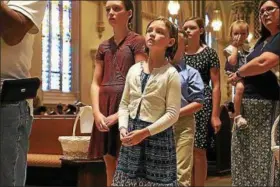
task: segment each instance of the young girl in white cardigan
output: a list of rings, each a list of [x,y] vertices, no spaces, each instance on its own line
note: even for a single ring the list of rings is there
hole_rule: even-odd
[[[119,127],[122,144],[117,168],[113,182],[113,186],[176,186],[176,151],[172,126],[177,120],[179,116],[181,96],[180,81],[179,75],[175,68],[168,62],[173,59],[177,48],[177,41],[178,33],[177,29],[168,19],[160,17],[154,20],[148,24],[145,37],[146,45],[146,50],[148,54],[148,60],[136,64],[131,67],[127,75],[125,87],[119,109],[118,113],[119,117]]]

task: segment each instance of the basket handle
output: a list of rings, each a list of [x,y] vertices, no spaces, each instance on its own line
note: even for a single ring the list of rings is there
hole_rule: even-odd
[[[74,126],[73,127],[72,136],[75,136],[76,129],[77,125],[77,123],[80,117],[83,112],[83,110],[80,110],[77,115],[75,119]]]

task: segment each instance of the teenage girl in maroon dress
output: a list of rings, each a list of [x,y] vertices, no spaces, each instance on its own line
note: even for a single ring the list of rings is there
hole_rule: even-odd
[[[111,186],[116,166],[117,158],[120,146],[120,139],[118,127],[118,115],[117,113],[122,94],[124,88],[126,75],[130,67],[137,62],[146,59],[144,52],[145,41],[143,37],[131,31],[129,26],[132,22],[133,10],[133,3],[129,0],[124,0],[122,1],[106,1],[106,7],[107,17],[110,24],[113,28],[114,36],[100,44],[97,53],[93,79],[91,89],[91,93],[93,112],[95,123],[92,132],[89,153],[89,158],[95,159],[103,157],[106,165],[107,181],[107,186]]]

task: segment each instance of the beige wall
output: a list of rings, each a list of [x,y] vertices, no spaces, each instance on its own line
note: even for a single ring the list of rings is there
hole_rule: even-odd
[[[105,40],[109,38],[114,34],[110,26],[106,20],[106,14],[103,1],[102,4],[102,9],[99,8],[99,1],[81,1],[81,33],[80,68],[80,89],[81,101],[87,104],[91,104],[90,93],[90,87],[92,79],[94,63],[90,53],[91,50],[96,51],[100,43]],[[102,33],[102,37],[100,39],[97,30],[97,21],[103,21],[104,23],[105,29]],[[101,10],[102,14],[103,19],[98,20],[98,12]]]

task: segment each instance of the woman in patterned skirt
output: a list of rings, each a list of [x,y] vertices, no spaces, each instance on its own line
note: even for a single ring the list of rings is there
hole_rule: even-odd
[[[176,163],[176,151],[172,125],[176,122],[179,116],[181,94],[179,74],[169,61],[173,59],[177,46],[177,29],[168,19],[159,17],[148,24],[146,34],[146,48],[149,55],[148,60],[136,64],[130,68],[127,77],[124,91],[119,110],[119,127],[122,144],[117,169],[114,177],[113,186],[177,186]]]
[[[133,13],[133,3],[129,0],[124,0],[122,1],[106,1],[106,7],[107,17],[110,24],[113,28],[114,36],[100,44],[97,53],[93,79],[91,89],[91,94],[93,110],[93,113],[95,121],[92,132],[89,150],[89,157],[94,159],[103,157],[106,164],[107,181],[107,185],[111,186],[116,166],[117,158],[120,145],[118,126],[117,123],[118,119],[118,115],[117,113],[125,83],[125,77],[130,67],[138,61],[146,59],[145,50],[144,52],[145,41],[143,37],[131,31],[129,25],[131,24]]]
[[[279,95],[280,93],[276,75],[274,70],[279,71],[279,69],[272,68],[275,64],[271,66],[270,64],[271,70],[263,67],[274,57],[272,53],[280,55],[279,45],[280,29],[279,11],[280,5],[280,0],[265,0],[260,3],[259,10],[259,16],[262,24],[261,27],[261,37],[256,44],[253,50],[247,57],[248,64],[246,64],[241,68],[235,74],[231,75],[230,81],[236,82],[239,78],[244,77],[245,89],[243,102],[243,115],[248,121],[248,128],[244,129],[235,127],[232,137],[232,180],[233,186],[279,186],[279,169],[276,164],[271,149],[271,129],[276,117],[280,114],[279,107]],[[258,60],[262,64],[263,68],[258,65],[254,66]],[[279,146],[279,135],[276,142]],[[260,69],[266,69],[266,72]]]
[[[193,186],[203,186],[207,176],[207,160],[206,156],[207,142],[210,133],[207,129],[211,129],[211,133],[213,130],[207,126],[211,123],[215,133],[219,131],[221,123],[219,116],[220,101],[221,97],[220,86],[220,66],[218,56],[216,52],[211,48],[207,46],[205,42],[204,23],[202,18],[197,17],[193,17],[188,19],[184,22],[183,27],[188,36],[188,43],[186,49],[186,64],[198,70],[203,80],[204,84],[204,105],[202,109],[195,114],[196,125],[194,153],[193,181]],[[210,79],[212,84],[212,90],[210,84]]]

